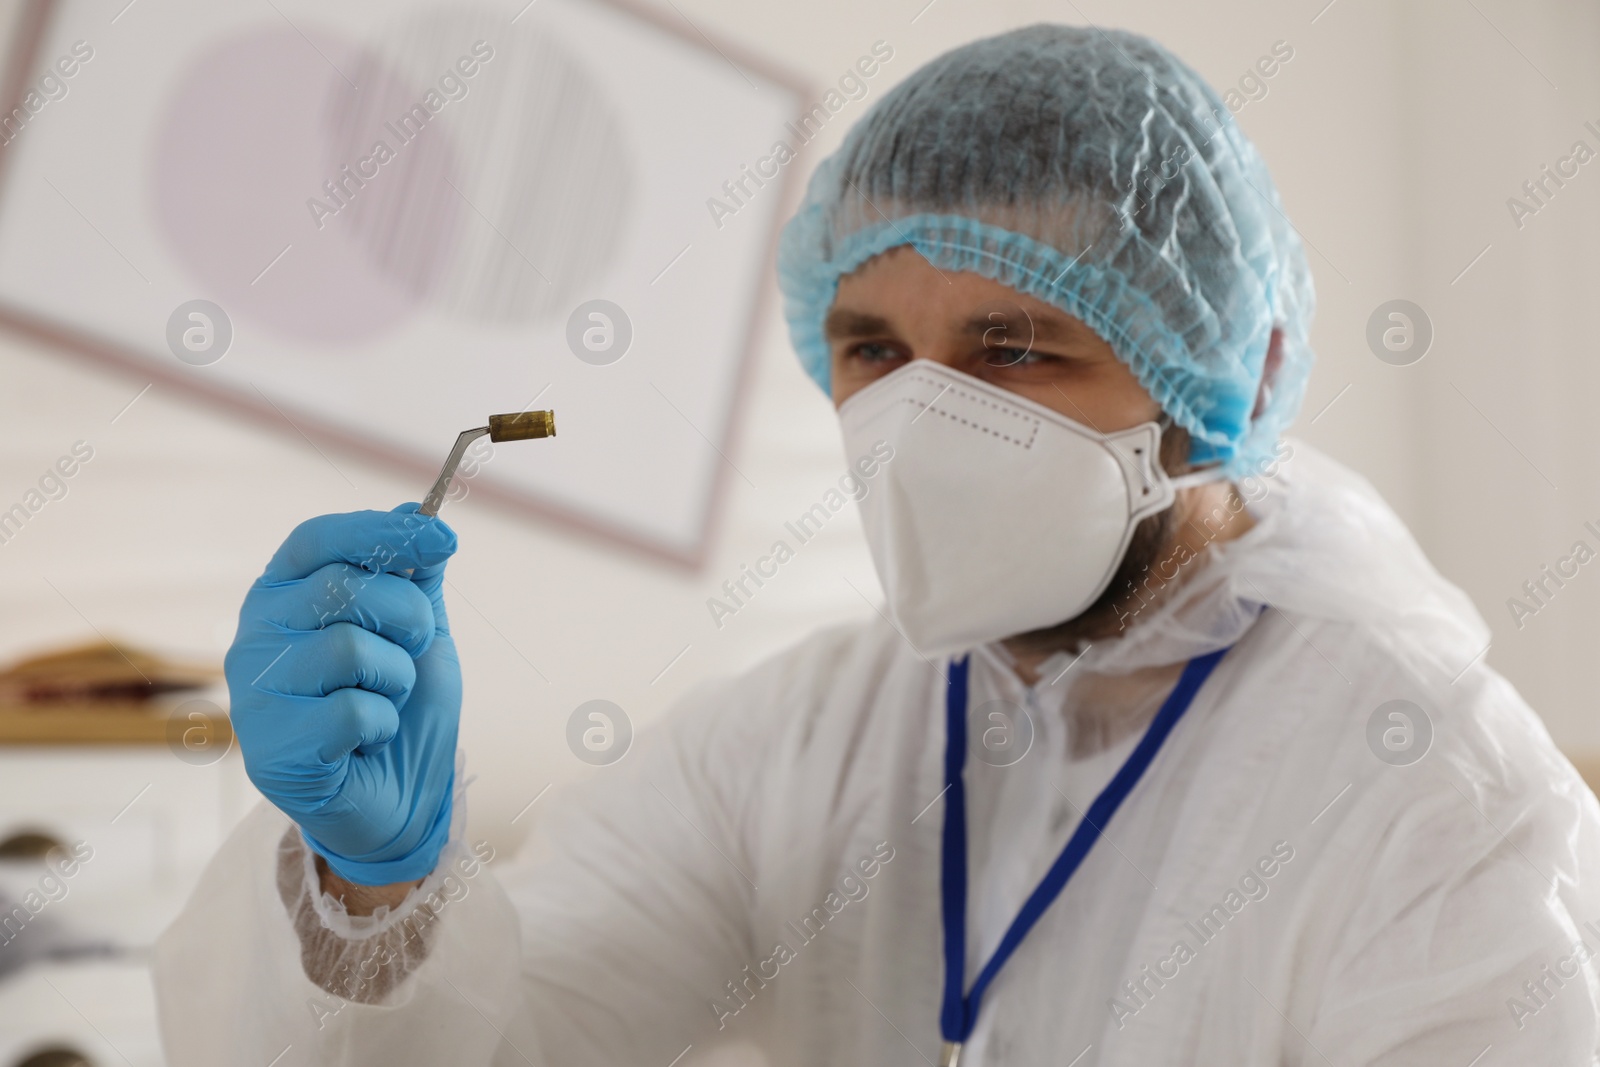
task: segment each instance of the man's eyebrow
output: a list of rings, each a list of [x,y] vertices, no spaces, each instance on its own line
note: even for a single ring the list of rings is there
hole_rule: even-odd
[[[824,325],[824,335],[829,338],[855,337],[888,334],[893,332],[889,322],[880,316],[844,308],[835,308],[826,317]]]
[[[1086,325],[1074,319],[1050,315],[1028,314],[1019,308],[1017,315],[998,311],[970,319],[962,328],[964,333],[981,338],[998,327],[1009,337],[1022,341],[1065,342],[1082,341],[1096,336]],[[846,308],[834,308],[824,321],[824,335],[831,339],[894,334],[890,321],[879,315]]]
[[[963,328],[964,333],[980,337],[997,328],[1002,329],[1008,337],[1022,341],[1067,342],[1081,341],[1093,335],[1093,331],[1078,320],[1047,315],[1029,314],[1018,309],[1019,314],[1009,314],[998,311],[970,319]]]

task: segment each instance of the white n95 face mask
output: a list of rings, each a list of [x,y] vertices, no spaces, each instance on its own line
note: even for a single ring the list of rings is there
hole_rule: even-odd
[[[838,410],[848,457],[868,454],[881,439],[894,449],[873,490],[860,500],[864,530],[895,623],[921,654],[938,657],[1075,618],[1107,588],[1127,550],[1137,522],[1172,505],[1178,487],[1218,478],[1221,471],[1209,470],[1170,480],[1159,464],[1160,427],[1154,421],[1105,435],[1050,409],[939,363],[916,359],[848,398]]]

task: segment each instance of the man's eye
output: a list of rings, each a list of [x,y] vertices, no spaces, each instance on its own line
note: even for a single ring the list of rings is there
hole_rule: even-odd
[[[885,344],[873,342],[865,342],[852,347],[847,354],[868,363],[879,362],[898,357],[898,352],[892,347]]]
[[[1038,364],[1049,358],[1026,347],[986,346],[985,364],[995,367],[1007,367]]]

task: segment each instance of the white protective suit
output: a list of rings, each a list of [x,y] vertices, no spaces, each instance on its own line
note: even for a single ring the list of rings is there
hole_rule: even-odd
[[[1253,509],[1258,524],[1236,541],[1214,544],[1171,597],[1144,610],[1126,635],[1052,662],[1029,690],[994,647],[973,656],[971,703],[1007,698],[1028,706],[1037,733],[1029,754],[1009,768],[967,761],[970,887],[967,985],[1191,656],[1233,644],[1097,846],[991,987],[961,1065],[1279,1066],[1596,1064],[1598,979],[1589,955],[1600,948],[1600,807],[1518,694],[1481,659],[1489,634],[1466,598],[1431,568],[1399,521],[1364,481],[1302,444]],[[156,967],[164,1037],[174,1067],[383,1065],[664,1067],[723,1028],[761,1046],[771,1065],[915,1065],[938,1062],[942,968],[939,881],[944,697],[941,673],[878,622],[822,632],[741,677],[695,693],[620,764],[558,800],[521,856],[478,863],[456,826],[439,870],[395,912],[360,920],[320,894],[295,831],[265,805],[222,848],[184,913],[158,944]],[[1432,722],[1431,748],[1406,767],[1381,761],[1367,738],[1373,711],[1394,698],[1416,702]],[[432,894],[431,923],[413,911]]]

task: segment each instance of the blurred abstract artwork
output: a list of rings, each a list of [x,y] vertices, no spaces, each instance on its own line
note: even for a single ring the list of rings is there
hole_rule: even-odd
[[[0,322],[148,382],[253,418],[316,447],[332,465],[352,451],[419,475],[419,494],[454,431],[492,411],[560,407],[563,435],[538,455],[484,451],[458,488],[683,564],[700,560],[730,465],[726,455],[779,220],[793,201],[793,168],[750,172],[798,113],[803,92],[788,75],[703,37],[690,23],[595,0],[553,0],[471,8],[371,2],[220,5],[184,0],[185,18],[142,19],[139,6],[61,0],[30,5],[7,73],[8,113],[0,119]]]

